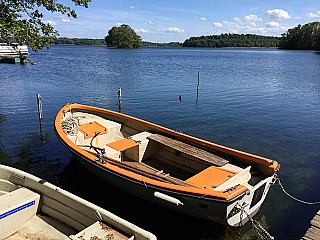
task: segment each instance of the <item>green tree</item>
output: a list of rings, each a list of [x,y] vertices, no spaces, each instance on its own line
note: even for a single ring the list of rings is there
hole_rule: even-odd
[[[76,18],[77,16],[76,11],[56,0],[0,0],[0,40],[10,45],[13,41],[19,44],[25,44],[30,46],[35,51],[41,50],[45,46],[50,47],[50,46],[59,34],[50,24],[44,21],[44,12],[57,12],[70,17]],[[77,6],[88,7],[88,3],[92,0],[71,0]]]
[[[108,31],[108,35],[105,37],[105,41],[107,45],[111,47],[122,48],[138,48],[142,46],[142,41],[140,36],[136,34],[134,30],[128,25],[124,24],[120,25],[122,26],[117,27],[113,27]]]
[[[282,34],[282,37],[278,48],[285,49],[307,50],[320,50],[320,42],[319,44],[320,36],[320,22],[311,22],[313,23],[309,23],[302,26],[300,24],[293,28],[288,30],[287,32]]]

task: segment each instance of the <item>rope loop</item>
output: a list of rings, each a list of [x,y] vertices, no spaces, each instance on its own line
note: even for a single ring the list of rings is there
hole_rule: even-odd
[[[61,127],[63,131],[66,135],[75,136],[79,133],[78,132],[79,120],[72,115],[71,116],[66,118],[65,120],[61,121]]]

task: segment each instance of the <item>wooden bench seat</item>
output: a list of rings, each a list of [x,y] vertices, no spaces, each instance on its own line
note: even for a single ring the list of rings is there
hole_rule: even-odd
[[[201,149],[186,143],[158,134],[155,134],[148,136],[148,139],[152,140],[171,148],[180,152],[196,158],[210,163],[216,166],[220,167],[228,163],[228,161],[214,154]]]
[[[80,126],[79,127],[79,131],[81,131],[84,135],[84,137],[85,139],[94,137],[97,134],[104,134],[108,132],[108,129],[97,122],[95,121],[87,123],[86,123]]]
[[[236,175],[237,173],[235,172],[213,166],[211,166],[206,169],[186,180],[188,183],[207,188],[216,188]]]

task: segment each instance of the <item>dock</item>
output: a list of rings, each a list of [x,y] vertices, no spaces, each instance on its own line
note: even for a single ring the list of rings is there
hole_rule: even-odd
[[[310,222],[310,226],[309,228],[302,239],[305,240],[320,240],[320,209]]]

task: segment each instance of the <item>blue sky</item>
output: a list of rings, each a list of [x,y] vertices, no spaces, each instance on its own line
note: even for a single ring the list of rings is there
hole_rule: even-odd
[[[191,36],[214,35],[223,33],[256,34],[270,36],[279,36],[289,28],[294,27],[299,24],[303,24],[315,21],[320,21],[320,0],[259,0],[187,0],[182,1],[166,0],[120,0],[116,1],[102,0],[93,0],[89,4],[89,8],[74,7],[72,2],[67,0],[62,0],[61,2],[73,7],[77,12],[78,16],[77,20],[55,13],[45,14],[45,20],[53,25],[60,33],[60,37],[97,38],[104,38],[111,27],[123,24],[128,24],[141,36],[144,41],[159,42],[183,41]]]

